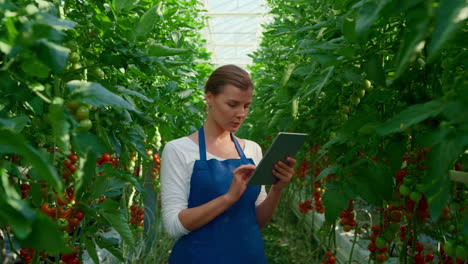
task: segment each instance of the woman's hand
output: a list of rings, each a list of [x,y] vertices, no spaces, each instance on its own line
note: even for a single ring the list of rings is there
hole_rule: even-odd
[[[296,160],[294,158],[288,157],[286,158],[287,164],[281,161],[279,161],[274,165],[274,169],[272,171],[273,174],[278,180],[272,187],[276,189],[281,190],[290,182],[294,173],[294,165],[296,164]]]
[[[231,202],[234,203],[239,199],[246,189],[248,180],[254,171],[256,167],[254,165],[250,164],[245,164],[247,165],[242,165],[237,168],[232,172],[233,174],[233,179],[229,190],[227,194],[226,195]]]

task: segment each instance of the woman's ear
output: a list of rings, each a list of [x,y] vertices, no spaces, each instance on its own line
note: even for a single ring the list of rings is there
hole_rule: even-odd
[[[205,95],[205,100],[209,108],[211,106],[213,99],[214,95],[210,92],[206,92]]]

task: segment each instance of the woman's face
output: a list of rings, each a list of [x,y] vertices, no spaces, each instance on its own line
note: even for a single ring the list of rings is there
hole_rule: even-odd
[[[230,84],[228,84],[223,87],[218,95],[214,95],[210,92],[206,92],[206,100],[209,107],[208,114],[217,124],[217,125],[230,132],[236,132],[248,114],[250,105],[252,101],[253,89],[244,90]]]

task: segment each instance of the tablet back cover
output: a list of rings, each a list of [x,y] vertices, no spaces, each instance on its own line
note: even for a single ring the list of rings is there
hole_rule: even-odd
[[[303,144],[308,134],[280,132],[275,139],[263,158],[257,166],[253,174],[249,180],[248,185],[270,185],[275,183],[275,177],[272,173],[273,166],[276,162],[280,160],[285,161],[286,156],[294,157],[300,148]]]

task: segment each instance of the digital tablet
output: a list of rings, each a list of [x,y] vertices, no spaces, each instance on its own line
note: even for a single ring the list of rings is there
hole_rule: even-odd
[[[256,167],[255,171],[253,173],[249,179],[247,185],[270,185],[276,183],[276,177],[272,174],[273,167],[276,162],[280,160],[286,162],[286,156],[294,157],[300,148],[304,144],[307,134],[299,133],[294,133],[280,132],[276,137],[268,150],[263,158]]]

